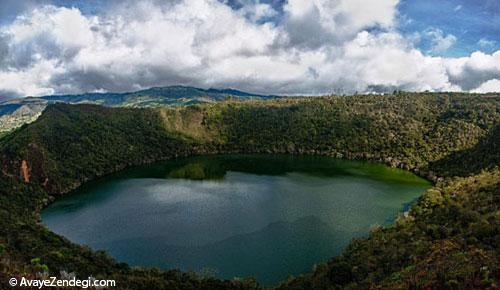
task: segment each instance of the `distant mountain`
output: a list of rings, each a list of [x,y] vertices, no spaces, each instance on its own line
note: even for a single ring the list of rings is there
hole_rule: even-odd
[[[167,106],[176,106],[203,103],[210,103],[224,100],[230,98],[242,100],[247,99],[264,99],[275,98],[275,96],[269,96],[249,93],[231,89],[209,89],[207,90],[193,87],[179,86],[171,86],[167,87],[155,87],[148,89],[134,92],[120,93],[89,93],[77,95],[58,95],[39,97],[50,102],[85,103],[99,104],[112,107],[144,107]]]
[[[89,93],[74,95],[54,95],[38,97],[31,97],[16,99],[0,99],[0,132],[8,131],[18,127],[23,124],[32,122],[38,117],[48,104],[59,102],[74,104],[97,104],[109,107],[134,107],[138,108],[153,107],[171,107],[216,102],[223,101],[229,98],[237,100],[245,100],[268,99],[276,98],[278,96],[263,95],[244,92],[233,89],[202,89],[193,87],[181,86],[170,86],[168,87],[155,87],[148,89],[134,92],[118,93]]]
[[[32,122],[38,118],[49,102],[49,101],[43,99],[28,97],[29,98],[15,99],[11,99],[1,102],[0,103],[0,133],[3,132],[9,131],[15,128],[22,126],[23,124]]]

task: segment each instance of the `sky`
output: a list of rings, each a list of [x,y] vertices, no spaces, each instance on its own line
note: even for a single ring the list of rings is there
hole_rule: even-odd
[[[500,91],[500,0],[285,0],[147,0],[143,1],[95,0],[1,0],[0,5],[0,97],[17,97],[90,92],[117,92],[132,91],[157,86],[182,85],[206,88],[233,88],[256,93],[291,95],[345,94],[391,92],[395,90],[416,91],[461,91],[487,93]]]

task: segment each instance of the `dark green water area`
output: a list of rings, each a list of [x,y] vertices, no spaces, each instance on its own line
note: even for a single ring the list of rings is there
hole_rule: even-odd
[[[432,184],[409,172],[370,162],[350,161],[318,156],[265,155],[221,155],[181,159],[127,170],[84,185],[76,191],[57,200],[42,212],[42,221],[51,230],[79,244],[90,246],[93,250],[104,250],[119,261],[135,266],[150,266],[199,272],[222,278],[255,276],[263,285],[272,285],[292,275],[309,272],[313,266],[341,253],[352,238],[366,236],[374,225],[388,225]]]

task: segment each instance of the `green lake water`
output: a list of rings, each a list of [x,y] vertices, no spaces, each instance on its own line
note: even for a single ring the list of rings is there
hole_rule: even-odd
[[[261,155],[223,155],[182,159],[131,169],[87,184],[76,191],[57,200],[42,212],[42,221],[51,230],[79,244],[87,245],[96,250],[105,250],[119,261],[135,266],[153,266],[169,269],[176,268],[186,271],[194,271],[223,278],[254,276],[264,285],[272,285],[292,275],[309,272],[315,264],[327,261],[330,257],[340,254],[352,238],[366,236],[373,225],[388,225],[429,187],[430,183],[412,173],[369,162],[349,161],[317,156]]]

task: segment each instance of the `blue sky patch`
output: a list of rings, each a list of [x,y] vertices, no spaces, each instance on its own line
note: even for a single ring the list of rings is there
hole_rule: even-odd
[[[424,53],[435,54],[452,57],[465,56],[475,51],[479,50],[489,54],[500,49],[500,2],[497,0],[441,0],[437,1],[433,0],[402,0],[399,5],[399,28],[404,35],[410,36],[416,33],[422,34],[422,39],[417,45]],[[439,53],[431,53],[432,40],[424,33],[432,30],[438,30],[442,31],[444,35],[453,35],[456,39],[456,43],[446,51]]]

